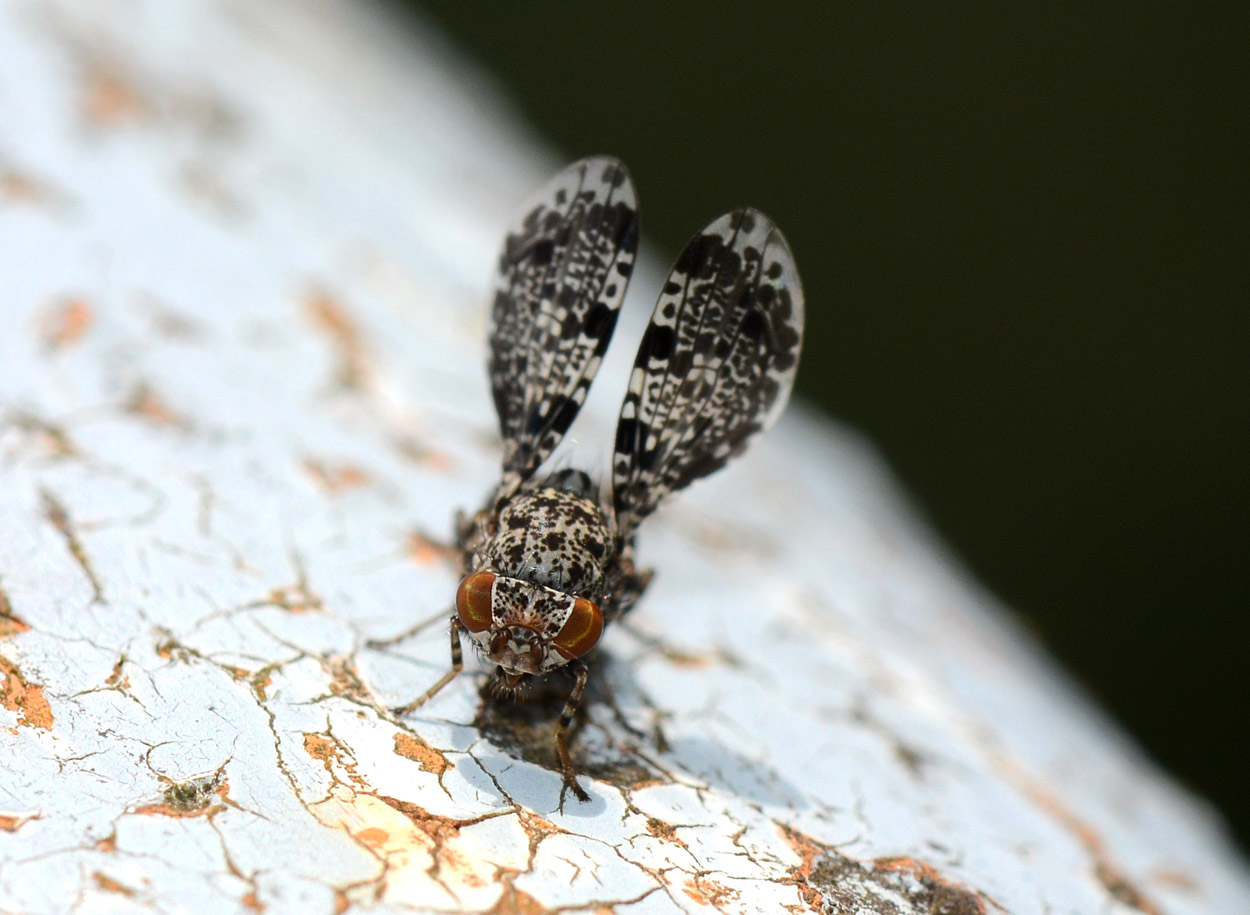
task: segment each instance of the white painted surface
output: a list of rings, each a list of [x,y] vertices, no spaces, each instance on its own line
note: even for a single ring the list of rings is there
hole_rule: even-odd
[[[449,663],[442,623],[386,651],[367,647],[449,607],[456,571],[412,535],[448,536],[456,508],[474,509],[493,482],[499,449],[484,374],[484,318],[490,269],[511,209],[554,168],[466,66],[357,2],[280,0],[8,0],[0,6],[0,589],[0,911],[533,911],[554,907],[642,912],[868,911],[1159,912],[1250,912],[1250,878],[1209,813],[1145,761],[956,567],[904,506],[875,455],[854,436],[796,408],[750,456],[643,525],[640,556],[659,573],[628,627],[608,631],[601,653],[628,731],[599,700],[576,746],[592,802],[556,811],[560,777],[477,730],[476,667],[402,724],[383,713],[431,684]],[[599,386],[610,414],[654,280],[655,266],[639,273],[633,306]],[[582,460],[601,467],[607,423],[584,423]]]

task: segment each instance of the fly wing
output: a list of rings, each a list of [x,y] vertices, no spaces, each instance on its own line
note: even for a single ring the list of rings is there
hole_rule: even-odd
[[[803,296],[793,257],[782,235],[766,216],[752,209],[739,209],[712,222],[685,247],[666,283],[638,351],[618,422],[613,467],[614,502],[620,539],[627,542],[637,524],[667,495],[716,470],[745,449],[752,436],[771,425],[786,404],[796,372],[803,326]]]
[[[557,445],[579,411],[609,343],[636,255],[638,227],[634,188],[622,163],[610,157],[591,157],[568,166],[528,203],[522,218],[506,238],[499,262],[490,334],[489,374],[504,447],[501,492],[510,491],[530,476]]]

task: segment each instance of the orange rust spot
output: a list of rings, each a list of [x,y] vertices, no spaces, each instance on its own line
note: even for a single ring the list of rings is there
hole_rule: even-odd
[[[149,422],[154,425],[185,429],[188,425],[187,421],[173,410],[147,384],[140,384],[132,393],[123,406],[126,412]]]
[[[149,107],[147,101],[135,86],[112,67],[96,64],[86,72],[82,88],[81,110],[86,119],[102,127],[117,127],[136,122],[146,115]]]
[[[268,669],[257,672],[251,680],[251,685],[254,692],[261,701],[267,701],[267,688],[272,684],[272,672]]]
[[[886,857],[864,862],[843,856],[835,850],[794,829],[781,826],[782,836],[799,857],[801,863],[779,882],[795,886],[800,895],[803,907],[812,912],[843,911],[849,904],[864,905],[866,900],[904,896],[918,911],[948,912],[952,915],[986,915],[986,901],[980,894],[950,881],[930,865],[909,857]]]
[[[303,462],[303,469],[309,473],[320,488],[329,493],[336,493],[362,486],[370,481],[369,475],[361,468],[348,464],[332,464],[309,459]]]
[[[825,912],[823,895],[819,889],[811,884],[816,861],[825,851],[824,847],[808,836],[790,828],[781,826],[783,837],[800,858],[800,863],[782,882],[792,883],[798,891],[803,902],[814,912]]]
[[[1200,891],[1200,886],[1197,880],[1191,875],[1177,868],[1159,866],[1152,871],[1151,880],[1163,886],[1183,892],[1196,893]]]
[[[459,821],[443,816],[432,814],[418,805],[388,796],[378,794],[376,798],[404,816],[421,832],[440,843],[459,834],[463,824]]]
[[[62,427],[31,414],[19,412],[8,417],[13,426],[29,434],[37,448],[42,452],[39,456],[50,459],[59,459],[78,455],[79,451],[67,432]]]
[[[686,847],[685,841],[678,837],[676,829],[673,825],[654,817],[647,817],[646,827],[649,834],[663,841]]]
[[[367,782],[357,772],[357,762],[349,751],[330,735],[326,734],[304,733],[304,749],[312,757],[320,761],[335,783],[339,783],[339,776],[334,767],[335,763],[341,767],[350,782],[358,788],[369,788]]]
[[[111,834],[97,841],[94,846],[95,850],[103,852],[112,852],[116,850],[117,846],[116,833]]]
[[[366,844],[376,848],[384,846],[390,839],[389,833],[382,829],[377,827],[370,827],[359,831],[354,834],[355,838]]]
[[[0,706],[17,713],[19,726],[24,726],[51,730],[54,720],[49,704],[43,695],[43,686],[29,683],[14,664],[0,655],[0,671],[3,675],[3,681],[0,685]]]
[[[877,870],[885,872],[905,873],[917,880],[948,888],[957,887],[928,863],[905,856],[888,856],[874,859],[873,864]]]
[[[702,905],[715,907],[719,909],[724,904],[735,901],[740,895],[740,891],[703,877],[696,876],[688,879],[683,887],[683,892],[692,899]]]
[[[78,341],[93,323],[93,310],[84,300],[76,298],[68,298],[48,308],[43,314],[40,321],[40,334],[47,349],[54,350],[70,345]]]
[[[939,874],[930,864],[905,856],[885,856],[874,860],[874,866],[883,871],[908,873],[920,879],[926,879],[938,881],[942,879]]]
[[[305,733],[304,738],[304,749],[312,757],[321,761],[329,768],[329,763],[337,757],[339,748],[336,743],[324,735],[319,734]]]
[[[98,871],[92,874],[93,881],[101,890],[130,897],[135,895],[135,890],[106,875]]]
[[[402,732],[396,734],[394,740],[394,752],[417,763],[425,771],[441,776],[452,765],[443,754],[435,750],[419,738]]]
[[[441,542],[416,531],[408,533],[405,542],[405,551],[409,557],[418,563],[424,565],[440,562],[458,563],[460,558],[460,550],[455,546]]]
[[[352,902],[344,890],[336,888],[335,892],[334,915],[342,915],[351,907]]]
[[[272,604],[292,613],[303,613],[323,610],[322,600],[308,585],[302,578],[293,584],[273,589],[268,593],[266,602]]]
[[[38,181],[31,176],[6,168],[0,175],[0,195],[17,202],[30,203],[37,203],[45,196],[45,192]]]
[[[1108,894],[1123,904],[1130,906],[1147,915],[1160,915],[1160,909],[1133,884],[1116,865],[1097,831],[1078,816],[1049,786],[1032,776],[1008,757],[999,757],[996,761],[1010,779],[1040,808],[1072,833],[1093,860],[1094,872]]]
[[[395,441],[395,447],[403,457],[415,463],[423,465],[439,471],[445,471],[455,467],[455,461],[450,455],[428,447],[411,437],[404,437]]]
[[[532,896],[517,887],[510,881],[505,884],[504,891],[495,905],[487,911],[487,915],[543,915],[549,910]]]
[[[332,694],[364,703],[371,702],[371,695],[350,658],[342,657],[333,657],[328,660],[330,676],[330,690]]]
[[[1096,864],[1096,873],[1099,880],[1110,895],[1122,904],[1129,906],[1149,915],[1161,915],[1160,910],[1150,902],[1123,873],[1106,860],[1099,860]]]
[[[19,634],[23,632],[29,631],[29,626],[13,614],[11,604],[3,590],[0,590],[0,638]]]
[[[0,171],[0,196],[16,204],[42,206],[63,202],[63,194],[49,182],[34,175],[9,166],[4,166]]]
[[[358,389],[364,386],[368,373],[366,353],[362,335],[343,304],[327,292],[315,289],[305,297],[304,307],[317,326],[328,335],[338,351],[340,363],[337,374],[339,383],[347,388]]]
[[[539,842],[552,835],[562,834],[563,830],[551,821],[521,807],[517,812],[519,823],[530,838],[532,846],[536,847]]]
[[[13,833],[18,831],[22,826],[31,821],[39,818],[39,814],[35,813],[26,814],[12,813],[0,813],[0,831]]]
[[[251,891],[243,896],[240,900],[241,904],[247,908],[260,912],[264,911],[266,907],[259,899],[255,891]]]

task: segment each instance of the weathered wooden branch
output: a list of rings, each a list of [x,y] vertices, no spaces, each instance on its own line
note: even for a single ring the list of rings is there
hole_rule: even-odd
[[[495,480],[499,450],[483,370],[483,331],[490,266],[512,208],[552,170],[504,109],[472,85],[474,75],[362,4],[336,0],[7,0],[0,20],[0,911],[425,911],[1250,912],[1250,878],[1209,813],[1149,764],[950,560],[903,503],[876,456],[852,435],[797,408],[747,459],[685,495],[642,530],[641,557],[658,575],[629,624],[608,631],[575,754],[593,800],[557,811],[560,777],[551,764],[551,706],[479,714],[474,668],[414,715],[396,721],[385,709],[419,695],[449,664],[444,624],[457,576],[439,546],[458,508],[475,508]],[[630,343],[600,375],[606,403],[619,394]],[[439,622],[388,648],[379,644],[430,616]],[[608,425],[590,416],[582,446],[608,439]],[[634,292],[655,296],[643,270]]]

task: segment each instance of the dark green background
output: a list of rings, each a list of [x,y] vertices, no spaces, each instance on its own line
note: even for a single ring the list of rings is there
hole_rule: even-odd
[[[976,573],[1030,622],[1055,652],[1167,767],[1223,808],[1245,842],[1250,838],[1247,645],[1247,431],[1246,122],[1250,99],[1240,62],[1250,53],[1247,7],[1000,4],[961,11],[941,5],[882,5],[494,3],[430,0],[421,9],[506,85],[523,114],[570,158],[608,151],[626,161],[640,190],[644,232],[669,257],[707,220],[743,202],[761,207],[784,229],[799,262],[809,305],[801,393],[869,435]]]

